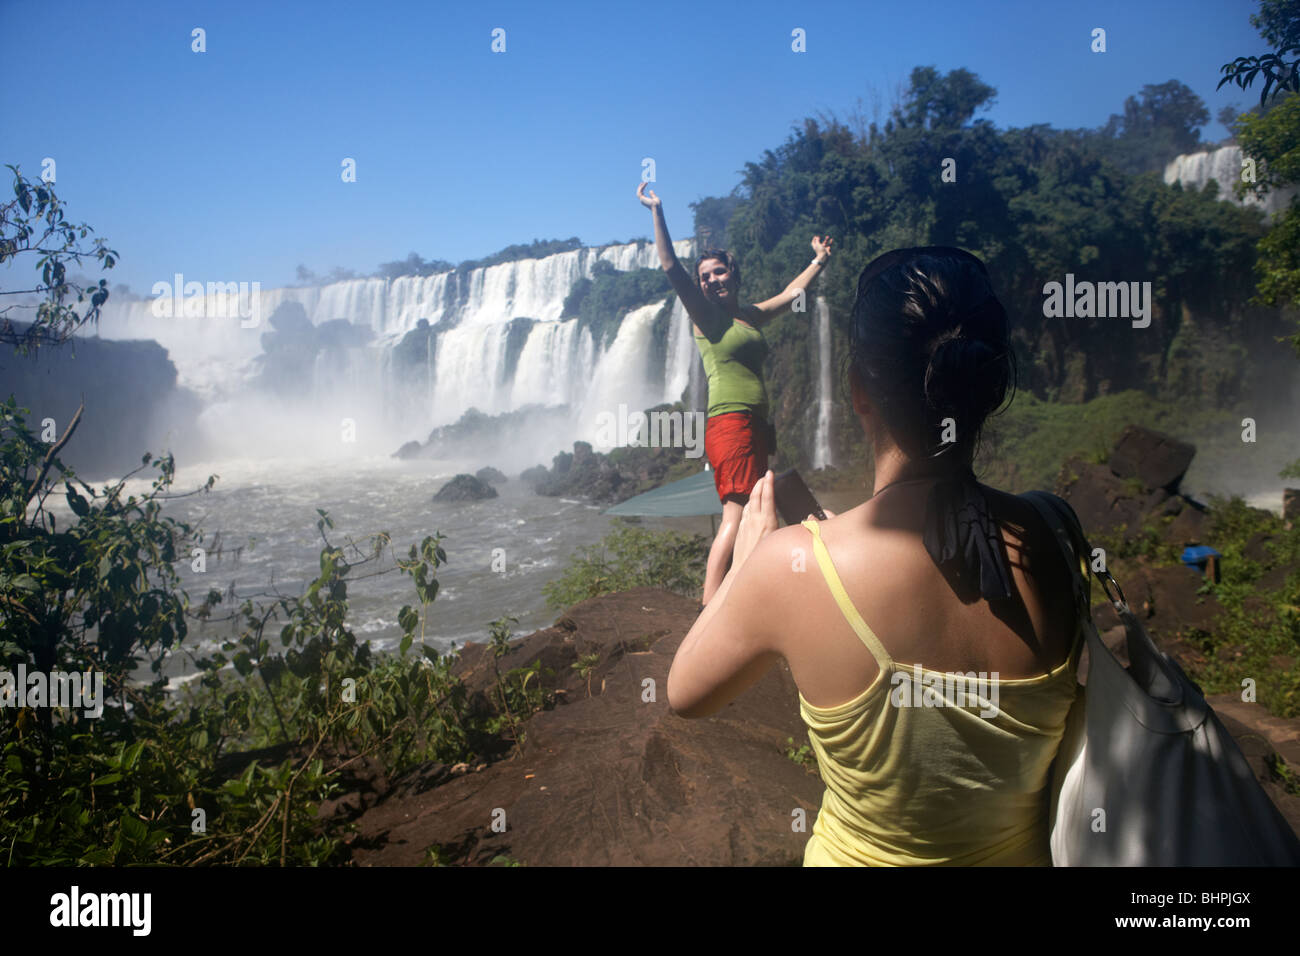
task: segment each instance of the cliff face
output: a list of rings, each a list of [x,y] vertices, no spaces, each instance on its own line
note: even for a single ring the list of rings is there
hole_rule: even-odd
[[[0,352],[0,379],[4,398],[12,394],[20,407],[31,409],[27,421],[39,437],[43,432],[60,439],[82,401],[86,406],[75,436],[60,453],[60,458],[85,478],[117,477],[138,466],[145,451],[160,453],[166,423],[182,423],[194,410],[191,396],[177,389],[177,372],[166,351],[154,341],[115,341],[80,337],[58,347],[43,346],[25,358],[8,351]]]

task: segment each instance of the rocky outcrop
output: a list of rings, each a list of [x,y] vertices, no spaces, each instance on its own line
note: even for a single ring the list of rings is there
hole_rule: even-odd
[[[696,473],[703,467],[704,458],[687,458],[681,448],[634,446],[616,448],[608,453],[594,452],[590,443],[579,441],[574,443],[572,452],[561,452],[553,458],[552,468],[532,482],[538,495],[583,497],[596,503],[615,504],[657,487]],[[671,406],[660,406],[650,412],[664,410]],[[534,468],[524,474],[536,475]]]
[[[454,501],[477,500],[488,498],[496,498],[498,494],[495,488],[473,475],[465,474],[458,474],[434,495],[434,501]]]
[[[58,454],[61,461],[87,479],[118,477],[139,468],[143,452],[161,453],[169,450],[168,429],[188,434],[200,410],[197,397],[177,386],[177,371],[166,350],[154,341],[117,341],[81,335],[62,345],[45,344],[26,356],[19,356],[10,348],[0,349],[0,401],[13,395],[19,407],[31,410],[25,421],[40,440],[52,443],[63,437],[80,403],[85,405],[76,433]],[[14,334],[23,334],[30,326],[26,323],[13,322]]]
[[[1106,464],[1095,464],[1076,457],[1067,460],[1060,473],[1055,491],[1072,505],[1086,533],[1098,532],[1130,543],[1143,535],[1145,525],[1158,524],[1164,528],[1163,534],[1177,546],[1199,543],[1206,527],[1206,506],[1182,494],[1178,486],[1196,452],[1193,446],[1162,433],[1131,424],[1122,434]]]
[[[483,865],[502,853],[528,865],[800,865],[808,833],[793,829],[794,810],[803,810],[810,830],[824,789],[816,775],[786,756],[788,738],[807,739],[798,714],[797,689],[785,665],[774,667],[759,683],[714,717],[688,721],[670,713],[665,690],[674,653],[699,612],[693,601],[656,589],[638,589],[574,605],[553,626],[515,642],[500,663],[502,671],[540,661],[555,674],[546,685],[564,702],[529,719],[523,753],[473,765],[425,765],[391,782],[389,793],[357,816],[351,856],[358,865],[420,865],[435,844],[452,863]],[[494,680],[490,647],[470,643],[464,649],[456,666],[472,693],[485,693]],[[599,658],[586,679],[572,669],[581,654]],[[502,833],[492,830],[494,816],[505,821]]]
[[[482,482],[493,485],[508,482],[507,476],[497,469],[490,466],[486,466],[475,472],[475,477]]]

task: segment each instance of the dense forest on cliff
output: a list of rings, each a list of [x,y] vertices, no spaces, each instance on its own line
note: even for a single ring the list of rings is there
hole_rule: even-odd
[[[857,276],[868,261],[893,247],[955,244],[982,256],[1012,317],[1021,388],[1044,402],[1078,403],[1127,390],[1198,409],[1225,409],[1246,397],[1250,386],[1294,374],[1294,357],[1275,343],[1295,326],[1281,309],[1252,306],[1256,245],[1269,229],[1258,211],[1220,201],[1213,186],[1201,192],[1165,185],[1157,171],[1177,153],[1195,150],[1208,113],[1197,95],[1177,80],[1145,88],[1097,130],[1057,130],[1044,125],[1002,130],[975,115],[992,104],[996,91],[967,70],[917,68],[901,101],[883,125],[827,117],[809,118],[782,145],[747,165],[733,195],[694,202],[696,238],[708,248],[727,247],[739,259],[744,299],[761,299],[785,287],[808,263],[811,236],[829,234],[836,239],[833,261],[811,292],[827,297],[832,319],[832,355],[843,357]],[[816,413],[816,345],[808,313],[790,313],[764,330],[772,348],[768,376],[783,453],[801,459]],[[1124,318],[1044,318],[1043,286],[1071,274],[1079,282],[1151,282],[1151,325],[1136,329]],[[842,366],[837,362],[834,456],[838,462],[861,461],[860,428],[848,418]]]

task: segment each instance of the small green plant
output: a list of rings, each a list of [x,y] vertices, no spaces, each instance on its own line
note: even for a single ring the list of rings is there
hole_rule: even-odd
[[[1275,752],[1268,756],[1267,763],[1272,774],[1280,783],[1286,792],[1295,796],[1300,796],[1300,777],[1289,766],[1283,757]]]
[[[425,859],[421,865],[428,867],[445,867],[455,865],[451,853],[443,846],[435,843],[426,848],[425,853]]]
[[[491,632],[490,645],[493,657],[497,696],[503,712],[500,716],[488,719],[486,726],[490,732],[496,733],[508,726],[518,752],[522,755],[527,733],[520,724],[535,712],[555,706],[555,693],[542,688],[543,677],[554,677],[554,671],[542,667],[540,659],[527,666],[512,669],[502,674],[498,660],[510,651],[511,630],[509,625],[518,621],[512,617],[502,617],[490,623]]]
[[[494,866],[520,867],[525,865],[507,854],[499,854],[490,861],[489,865]]]
[[[701,535],[688,536],[677,532],[651,532],[616,518],[610,532],[601,543],[581,548],[559,579],[542,587],[549,605],[559,610],[590,598],[640,587],[657,587],[690,597],[697,597],[705,572],[709,542]]]
[[[591,697],[591,676],[595,666],[600,662],[600,654],[594,651],[593,653],[580,656],[577,662],[571,665],[574,670],[578,671],[579,677],[586,681],[587,689],[587,696]]]
[[[787,758],[804,767],[815,769],[817,765],[816,757],[811,748],[808,744],[803,744],[796,749],[795,743],[792,737],[788,737],[785,754]]]

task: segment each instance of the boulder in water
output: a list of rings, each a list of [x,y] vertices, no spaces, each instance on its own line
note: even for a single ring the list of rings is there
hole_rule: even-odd
[[[498,497],[498,493],[493,487],[473,475],[465,474],[458,474],[434,495],[434,501],[453,501],[476,500]]]
[[[508,482],[507,476],[496,468],[490,466],[486,466],[475,473],[475,476],[481,481],[493,485]]]

